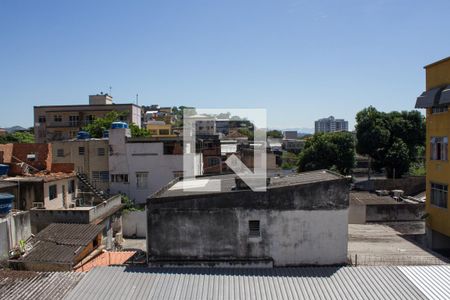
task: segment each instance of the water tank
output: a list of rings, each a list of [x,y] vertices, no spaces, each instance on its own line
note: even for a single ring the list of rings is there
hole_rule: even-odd
[[[6,193],[0,193],[0,215],[5,215],[9,213],[12,209],[12,204],[14,199],[14,195]]]
[[[124,122],[113,122],[111,126],[111,129],[128,128],[128,124]]]
[[[8,165],[0,164],[0,176],[2,176],[7,175],[9,170],[9,166]]]
[[[77,139],[79,140],[90,139],[91,137],[89,133],[85,131],[79,131],[77,135]]]

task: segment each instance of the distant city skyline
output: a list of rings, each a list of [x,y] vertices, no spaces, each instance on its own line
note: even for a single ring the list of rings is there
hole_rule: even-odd
[[[354,129],[356,113],[371,104],[381,111],[412,110],[417,96],[423,91],[425,74],[423,66],[450,55],[450,43],[437,28],[445,28],[450,2],[441,0],[431,2],[398,0],[394,1],[320,1],[308,2],[291,0],[273,1],[228,1],[224,2],[184,1],[158,2],[135,1],[128,3],[105,1],[81,1],[66,3],[42,0],[38,2],[4,1],[0,10],[1,40],[0,97],[2,105],[0,127],[18,126],[33,127],[33,105],[48,105],[86,104],[89,94],[111,91],[117,103],[134,103],[138,93],[140,105],[178,106],[183,105],[206,108],[264,108],[268,110],[268,127],[281,129],[298,128],[314,128],[314,120],[332,115],[349,121],[349,131]]]

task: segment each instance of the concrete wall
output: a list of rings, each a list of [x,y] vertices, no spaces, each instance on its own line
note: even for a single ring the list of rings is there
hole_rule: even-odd
[[[417,194],[422,192],[426,190],[426,185],[425,176],[413,176],[397,179],[373,179],[369,181],[363,181],[355,183],[355,188],[357,189],[369,191],[380,190],[390,190],[399,189],[404,190],[406,195],[412,195]]]
[[[263,193],[244,191],[215,194],[184,196],[180,199],[174,198],[150,199],[148,206],[148,245],[150,261],[157,262],[163,260],[184,261],[193,260],[230,261],[241,260],[272,259],[274,266],[343,264],[347,258],[348,214],[348,185],[345,179],[340,180],[314,183],[297,186],[291,186],[272,188]],[[259,220],[261,233],[259,238],[249,237],[249,220]]]
[[[365,224],[366,222],[366,205],[362,204],[356,204],[350,203],[349,210],[349,214],[348,223],[351,224]]]
[[[366,221],[369,222],[397,221],[415,221],[420,220],[425,213],[425,204],[418,204],[400,203],[395,205],[388,204],[366,205]]]
[[[126,239],[128,237],[137,238],[146,238],[147,223],[146,216],[146,211],[129,211],[124,213],[122,218],[122,225],[123,235]]]
[[[275,266],[302,265],[321,265],[345,263],[347,258],[347,226],[348,210],[298,211],[217,209],[208,211],[194,211],[188,214],[182,211],[160,211],[158,217],[149,226],[152,241],[150,255],[161,258],[205,260],[224,259],[243,259],[272,258]],[[249,237],[248,220],[259,220],[261,228],[261,238]]]
[[[5,217],[0,219],[0,260],[7,259],[9,255],[9,250],[17,246],[21,240],[27,240],[31,235],[30,215],[29,212],[21,212],[17,213],[12,213]]]
[[[33,234],[35,234],[43,229],[51,223],[75,223],[88,224],[95,221],[99,221],[103,218],[106,218],[110,212],[121,204],[121,199],[120,195],[117,195],[107,201],[105,201],[94,207],[78,207],[70,209],[30,209],[32,229]]]

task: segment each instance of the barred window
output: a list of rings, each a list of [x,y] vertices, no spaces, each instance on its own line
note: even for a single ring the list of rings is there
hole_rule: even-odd
[[[448,198],[448,185],[437,184],[435,183],[431,183],[431,204],[442,208],[447,208]]]
[[[261,233],[260,232],[260,221],[258,220],[249,220],[248,225],[249,223],[249,237],[260,237]]]
[[[448,138],[446,137],[432,137],[431,140],[431,159],[434,160],[441,160],[445,161],[448,160]]]

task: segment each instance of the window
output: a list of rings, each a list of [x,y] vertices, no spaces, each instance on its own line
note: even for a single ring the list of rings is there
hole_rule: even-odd
[[[49,188],[49,199],[51,200],[57,198],[57,185],[50,185]]]
[[[148,172],[137,172],[136,175],[136,187],[139,189],[146,189],[148,186]]]
[[[258,220],[249,220],[249,237],[260,237],[260,221]]]
[[[64,149],[57,149],[57,157],[64,157]]]
[[[448,111],[448,106],[439,106],[437,107],[432,107],[432,114],[434,114],[446,112]]]
[[[97,148],[97,155],[100,156],[105,156],[105,148]]]
[[[221,160],[217,157],[208,157],[208,165],[211,166],[215,166],[220,164]]]
[[[79,123],[80,117],[77,115],[73,116],[69,116],[69,120],[70,126],[74,127],[79,126]]]
[[[108,182],[109,180],[109,171],[92,171],[92,180],[95,181]]]
[[[160,135],[169,135],[170,134],[168,129],[160,129],[160,132],[159,130]]]
[[[86,124],[90,124],[95,120],[95,116],[91,115],[87,115],[85,118],[85,122]]]
[[[46,117],[44,116],[39,116],[38,118],[38,122],[41,123],[46,123]]]
[[[128,183],[128,174],[112,174],[111,177],[111,182],[124,183]]]
[[[446,137],[432,137],[431,140],[431,160],[441,160],[445,161],[448,160],[448,138]]]
[[[68,184],[68,192],[69,194],[73,194],[75,191],[75,180],[70,180]]]
[[[80,147],[78,148],[79,152],[78,150],[79,154],[80,155],[84,155],[85,153],[85,147]]]
[[[173,171],[174,178],[183,177],[184,173],[184,171]]]
[[[60,115],[54,115],[54,122],[62,122],[62,116]]]
[[[448,185],[437,184],[435,183],[431,183],[431,204],[442,208],[447,208],[448,196]]]
[[[32,153],[28,154],[27,155],[27,161],[36,161],[36,154]]]

